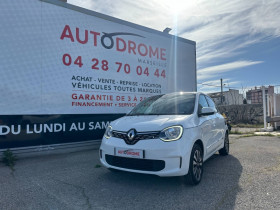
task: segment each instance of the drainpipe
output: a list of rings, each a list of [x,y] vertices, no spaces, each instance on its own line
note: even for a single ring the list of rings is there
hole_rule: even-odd
[[[267,94],[267,117],[271,116],[270,102],[270,96],[271,95]],[[271,123],[266,123],[268,124],[267,127],[270,128],[271,127]]]
[[[264,123],[264,128],[266,131],[267,127],[266,114],[266,108],[265,93],[265,88],[266,87],[262,86],[262,90],[263,102],[263,109]]]
[[[222,78],[220,79],[221,83],[221,105],[223,105],[223,79]]]
[[[274,114],[274,116],[277,116],[276,111],[277,113],[276,106],[276,93],[274,93],[273,96],[273,106],[274,110],[273,108]],[[274,122],[274,128],[277,129],[277,124],[278,123]]]

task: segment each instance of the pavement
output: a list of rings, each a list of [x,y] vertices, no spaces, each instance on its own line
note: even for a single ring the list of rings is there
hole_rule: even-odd
[[[258,135],[263,135],[261,136],[267,135],[276,136],[280,136],[280,130],[274,130],[273,127],[269,127],[272,129],[267,129],[271,131],[267,131],[266,132],[264,128],[246,128],[236,127],[232,127],[232,128],[231,132],[234,133],[247,135],[251,134]]]
[[[93,149],[57,154],[39,155],[20,158],[16,163],[14,171],[0,163],[0,209],[8,210],[25,209],[243,209],[280,209],[280,137],[262,136],[243,137],[236,135],[230,135],[230,155],[224,157],[216,154],[204,164],[204,170],[203,179],[198,186],[192,186],[186,185],[181,177],[164,178],[150,175],[146,175],[124,172],[114,173],[101,166],[98,157],[98,151]]]
[[[261,132],[254,132],[255,135],[261,135],[266,136],[264,135],[276,136],[280,136],[280,132],[279,131],[275,131],[265,132],[259,131]]]
[[[242,134],[246,134],[251,133],[258,132],[262,129],[260,128],[250,128],[244,127],[246,128],[240,127],[232,127],[231,132],[234,132]]]

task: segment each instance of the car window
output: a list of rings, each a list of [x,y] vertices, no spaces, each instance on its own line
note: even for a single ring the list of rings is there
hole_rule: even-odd
[[[207,96],[206,97],[207,101],[209,105],[209,107],[211,107],[216,109],[215,104],[211,98]]]
[[[199,113],[200,113],[202,108],[205,107],[209,107],[209,106],[206,99],[204,95],[200,95],[199,97],[198,112]]]
[[[192,93],[172,93],[174,94],[169,94],[163,95],[153,96],[146,99],[140,103],[128,114],[129,116],[136,115],[188,115],[193,113],[194,111],[195,101],[196,95]]]

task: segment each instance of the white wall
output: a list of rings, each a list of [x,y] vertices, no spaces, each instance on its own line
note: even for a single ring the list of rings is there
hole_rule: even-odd
[[[229,90],[228,92],[224,92],[225,100],[224,105],[232,105],[243,104],[243,97],[241,93],[240,95],[238,90]]]
[[[276,94],[276,114],[275,112],[276,116],[280,116],[280,94]],[[280,127],[280,122],[277,122],[276,125],[276,127]]]

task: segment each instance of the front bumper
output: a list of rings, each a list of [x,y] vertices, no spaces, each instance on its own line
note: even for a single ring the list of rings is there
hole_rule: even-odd
[[[180,140],[169,142],[165,142],[159,139],[142,140],[138,142],[134,145],[127,145],[123,139],[112,137],[108,139],[103,138],[102,143],[100,149],[100,160],[103,165],[108,168],[112,168],[130,172],[142,173],[147,174],[152,174],[160,176],[180,176],[184,175],[188,173],[189,164],[189,160],[192,147],[192,142],[190,139],[186,139],[187,133],[183,135]],[[116,148],[144,150],[144,155],[143,159],[122,157],[117,156],[115,150]]]

